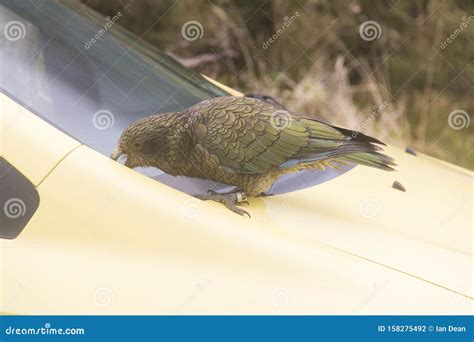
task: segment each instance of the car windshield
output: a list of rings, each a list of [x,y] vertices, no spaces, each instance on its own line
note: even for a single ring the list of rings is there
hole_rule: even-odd
[[[207,98],[228,95],[225,91],[208,81],[199,74],[188,69],[119,26],[120,15],[105,18],[77,1],[28,1],[0,0],[0,26],[4,34],[0,36],[0,90],[49,123],[100,153],[109,156],[124,129],[137,119],[156,113],[180,111]],[[137,170],[173,187],[189,193],[201,193],[209,187],[222,188],[206,181],[172,177],[154,169],[139,169]],[[298,178],[286,177],[279,182],[281,188],[277,193],[306,187],[337,176],[341,171],[332,171],[315,177],[311,172],[300,174]]]

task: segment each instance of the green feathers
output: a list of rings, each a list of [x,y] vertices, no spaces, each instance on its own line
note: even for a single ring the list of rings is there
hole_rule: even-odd
[[[391,158],[378,152],[381,148],[376,145],[384,143],[361,133],[329,125],[322,122],[285,111],[260,100],[244,97],[221,97],[208,100],[190,108],[199,122],[196,142],[211,155],[215,155],[225,168],[237,173],[252,174],[261,174],[277,169],[286,169],[302,165],[308,165],[322,163],[329,166],[334,165],[331,161],[342,163],[355,163],[387,170],[392,170],[391,166],[395,165]]]
[[[338,168],[343,165],[355,163],[386,170],[392,170],[393,159],[381,153],[381,142],[361,133],[329,125],[319,121],[289,112],[257,99],[242,97],[219,97],[204,101],[179,113],[163,113],[141,119],[129,126],[122,134],[112,156],[116,160],[122,153],[127,155],[126,166],[132,167],[143,166],[154,166],[171,175],[205,179],[234,186],[250,197],[258,196],[268,191],[277,179],[283,175],[307,169],[325,170],[329,167]]]

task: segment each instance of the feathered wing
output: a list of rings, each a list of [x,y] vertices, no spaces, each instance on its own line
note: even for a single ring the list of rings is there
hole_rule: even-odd
[[[333,163],[344,164],[348,162],[366,165],[392,171],[391,166],[395,165],[391,158],[379,152],[381,148],[376,144],[384,144],[379,141],[361,133],[340,128],[312,119],[290,114],[259,100],[242,97],[222,97],[208,102],[194,109],[199,117],[199,123],[196,129],[196,142],[210,154],[215,156],[223,167],[233,172],[255,174],[264,173],[276,168],[285,169],[301,165],[316,165],[337,166]]]

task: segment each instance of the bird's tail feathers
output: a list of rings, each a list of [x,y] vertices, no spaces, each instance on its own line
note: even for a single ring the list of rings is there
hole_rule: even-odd
[[[349,162],[363,165],[377,168],[389,171],[393,171],[395,169],[391,166],[396,166],[394,159],[384,154],[377,152],[358,152],[354,153],[343,155],[337,158],[342,161],[347,161]]]
[[[281,165],[282,168],[298,165],[320,164],[323,162],[331,161],[337,163],[344,165],[354,163],[386,170],[394,170],[392,166],[396,165],[393,158],[379,152],[382,148],[370,142],[347,140],[337,148],[329,151],[316,153],[309,155],[303,156],[298,159],[292,159]]]

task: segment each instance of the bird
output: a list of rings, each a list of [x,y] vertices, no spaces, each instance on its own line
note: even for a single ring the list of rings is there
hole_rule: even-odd
[[[239,207],[247,203],[249,198],[267,196],[269,188],[283,175],[313,169],[324,171],[328,168],[340,168],[345,165],[359,164],[389,171],[396,165],[394,159],[380,152],[384,143],[363,133],[335,126],[304,115],[291,112],[282,107],[259,99],[242,96],[222,96],[204,100],[180,112],[159,113],[139,119],[127,127],[122,133],[110,157],[117,161],[122,154],[126,156],[125,166],[130,168],[141,167],[155,167],[170,175],[205,179],[233,186],[232,190],[221,194],[210,189],[206,195],[195,195],[198,199],[216,201],[222,203],[230,210],[240,215],[251,217],[248,212]]]

